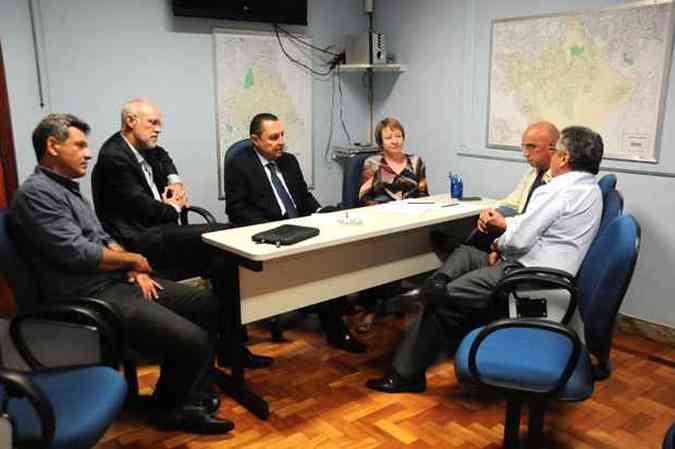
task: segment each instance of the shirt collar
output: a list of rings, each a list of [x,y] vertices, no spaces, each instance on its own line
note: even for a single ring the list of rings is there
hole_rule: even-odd
[[[595,176],[585,171],[578,171],[574,170],[557,176],[551,179],[550,185],[565,185],[572,184],[578,182],[588,182],[590,181],[595,182]]]
[[[121,132],[120,134],[121,136],[131,150],[134,155],[139,163],[141,164],[145,162],[145,160],[141,154],[126,138]]]
[[[542,178],[543,182],[548,183],[552,180],[553,176],[552,175],[550,167],[544,174]]]
[[[63,176],[50,169],[40,165],[39,164],[36,168],[35,172],[43,174],[52,180],[74,192],[80,194],[80,187],[79,183],[69,178]]]
[[[254,147],[253,146],[253,151],[254,151],[263,167],[267,167],[267,163],[268,164],[271,162],[275,162],[276,164],[276,160],[272,161],[270,161],[263,157],[258,150]]]

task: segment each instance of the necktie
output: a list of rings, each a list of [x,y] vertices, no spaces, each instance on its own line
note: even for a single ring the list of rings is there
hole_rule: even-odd
[[[298,216],[298,212],[288,192],[281,181],[277,173],[277,166],[275,162],[270,162],[266,165],[270,172],[272,184],[286,210],[286,213],[289,218],[294,218]]]
[[[523,214],[526,210],[532,195],[535,190],[536,189],[542,185],[546,184],[545,183],[543,179],[544,173],[544,171],[539,171],[528,194],[524,207],[523,208]]]

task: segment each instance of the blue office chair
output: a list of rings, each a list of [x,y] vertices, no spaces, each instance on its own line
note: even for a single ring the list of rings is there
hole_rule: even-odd
[[[343,166],[343,176],[342,191],[341,208],[346,209],[354,208],[359,206],[359,191],[361,184],[361,177],[364,161],[373,153],[369,153],[365,154],[356,154],[350,157],[344,159]]]
[[[598,233],[600,234],[613,220],[615,218],[623,213],[624,200],[620,192],[616,190],[611,190],[603,195],[603,211],[600,226]]]
[[[92,448],[112,423],[122,407],[127,391],[124,381],[114,369],[106,366],[83,365],[46,368],[34,353],[30,352],[31,357],[22,360],[32,371],[8,368],[0,356],[0,421],[5,420],[10,426],[0,426],[0,443],[12,441],[8,447],[17,448],[65,449],[79,449]],[[79,326],[76,341],[58,341],[64,332],[76,330],[71,324],[65,329],[56,329],[61,323],[32,321],[20,316],[11,321],[11,340],[17,347],[19,353],[30,351],[30,344],[23,339],[22,324],[29,324],[32,329],[26,333],[33,334],[36,326],[43,327],[42,346],[47,346],[53,358],[67,358],[66,353],[72,350],[72,345],[83,345],[83,338],[89,338],[98,343],[100,338],[96,329],[88,326]],[[6,338],[1,353],[11,352]],[[88,361],[92,363],[100,362],[100,359]],[[51,336],[48,330],[57,330]]]
[[[668,430],[665,435],[662,447],[662,449],[675,449],[675,424],[673,424]]]
[[[138,395],[138,384],[135,360],[126,358],[126,345],[119,313],[109,304],[96,298],[53,298],[49,301],[45,301],[41,298],[30,266],[20,255],[12,238],[9,223],[9,214],[7,209],[0,209],[0,275],[4,275],[14,295],[17,310],[24,318],[58,320],[96,327],[111,344],[104,347],[105,352],[102,357],[106,364],[114,368],[123,365],[129,388],[130,400],[134,400]],[[23,350],[19,340],[19,349],[23,357],[28,360],[35,366],[41,366],[28,350]]]
[[[598,184],[602,193],[603,193],[603,197],[609,192],[616,189],[617,179],[614,174],[607,174],[598,180]]]
[[[9,329],[12,347],[8,349],[7,338],[0,349],[0,421],[5,412],[11,419],[13,447],[21,448],[28,447],[76,449],[93,447],[111,423],[121,408],[127,393],[126,383],[111,366],[116,366],[118,357],[116,336],[98,314],[80,305],[63,303],[46,306],[40,304],[35,283],[30,281],[28,267],[18,255],[9,235],[7,210],[0,208],[0,274],[4,275],[14,294],[18,310],[26,312],[16,315],[7,326],[8,319],[0,320],[2,329]],[[50,334],[49,329],[54,329],[53,320],[62,318],[86,325],[76,327],[80,330],[75,341],[59,343],[59,337],[74,329],[70,324]],[[99,345],[97,351],[74,354],[76,348],[91,347],[86,344],[87,335]],[[109,366],[62,366],[70,360],[75,363],[104,364]],[[10,361],[6,354],[16,354]],[[41,351],[32,346],[41,346]],[[27,337],[37,335],[38,339]]]
[[[504,448],[509,449],[518,447],[521,410],[524,403],[529,406],[529,422],[528,439],[531,447],[541,447],[544,412],[548,403],[554,400],[581,401],[591,396],[596,381],[607,378],[611,371],[610,350],[616,316],[631,279],[638,256],[640,243],[640,226],[631,215],[623,215],[614,219],[594,241],[575,280],[565,273],[546,268],[530,276],[528,282],[538,282],[538,278],[557,278],[562,283],[573,283],[578,292],[578,306],[584,324],[585,344],[581,343],[577,334],[562,324],[542,319],[526,319],[500,320],[472,331],[461,342],[455,357],[455,371],[459,382],[483,385],[503,393],[507,400],[504,439]],[[510,275],[525,277],[520,270],[514,270]],[[534,272],[530,267],[522,270]]]
[[[252,149],[253,145],[249,137],[233,143],[226,151],[224,159],[224,173],[227,174],[227,167],[231,160],[236,157],[243,152]]]

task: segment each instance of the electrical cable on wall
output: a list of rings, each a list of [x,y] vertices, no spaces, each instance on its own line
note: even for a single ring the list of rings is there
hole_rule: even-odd
[[[339,64],[344,62],[344,51],[339,53],[329,50],[332,46],[323,48],[312,45],[300,37],[286,30],[277,24],[274,24],[274,30],[280,49],[286,58],[294,64],[308,71],[321,81],[327,81],[331,74],[333,74],[332,78],[331,97],[331,105],[329,127],[329,135],[324,156],[328,161],[331,144],[333,140],[334,126],[334,117],[336,88],[337,86],[338,98],[339,116],[343,132],[350,146],[352,143],[351,136],[344,121],[343,98],[340,73],[339,68]],[[280,35],[280,31],[286,35],[292,41],[313,50],[332,56],[328,61],[317,58],[320,65],[327,67],[327,71],[318,71],[305,63],[290,55],[283,43]]]
[[[344,121],[343,110],[343,105],[342,101],[343,97],[342,92],[341,80],[339,68],[338,67],[337,74],[337,81],[338,89],[339,97],[338,95],[339,101],[339,115],[343,131],[347,139],[349,145],[352,145],[351,137],[347,129],[346,125]]]
[[[335,99],[336,91],[336,80],[339,69],[333,72],[332,80],[331,93],[331,102],[330,111],[329,128],[328,139],[324,153],[324,158],[326,161],[330,161],[330,150],[332,142],[334,127],[333,121],[334,119]]]
[[[300,43],[313,49],[330,55],[336,57],[340,57],[343,55],[340,53],[335,53],[328,50],[334,46],[329,46],[325,48],[318,47],[308,43],[303,39],[299,36],[293,34],[287,30],[275,23],[275,29],[281,31],[285,34],[290,38]]]
[[[279,44],[280,49],[289,61],[317,76],[322,80],[327,80],[327,78],[334,69],[341,55],[329,51],[312,45],[306,42],[298,37],[293,35],[276,24],[275,23],[274,28],[275,35]],[[310,66],[290,55],[282,41],[279,32],[280,30],[290,36],[293,41],[306,47],[332,55],[333,57],[331,61],[321,61],[321,65],[329,68],[325,71],[317,71]]]

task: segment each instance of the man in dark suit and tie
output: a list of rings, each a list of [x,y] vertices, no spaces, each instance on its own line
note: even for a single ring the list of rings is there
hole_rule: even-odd
[[[274,114],[260,113],[253,118],[250,125],[250,137],[252,146],[226,159],[225,174],[226,211],[232,224],[239,226],[255,224],[309,215],[320,209],[320,205],[308,189],[297,160],[292,154],[284,151],[284,128],[282,123]],[[335,299],[316,306],[328,343],[350,352],[364,352],[367,348],[349,333],[342,320],[344,309],[344,300]]]
[[[189,204],[184,185],[168,152],[156,143],[162,127],[161,110],[146,99],[134,99],[123,105],[121,130],[113,135],[102,145],[92,177],[92,188],[96,210],[106,230],[127,247],[145,255],[158,271],[179,266],[192,275],[209,275],[210,262],[216,251],[201,241],[201,234],[228,228],[223,224],[195,224],[179,226],[180,211]]]
[[[203,233],[226,229],[231,226],[218,223],[179,225],[178,221],[182,209],[189,204],[184,185],[168,152],[156,144],[163,124],[160,108],[148,100],[139,98],[128,101],[121,109],[121,130],[113,135],[102,145],[92,177],[92,186],[96,211],[105,230],[128,249],[143,254],[159,273],[175,273],[177,269],[182,275],[212,277],[220,270],[216,265],[224,262],[220,251],[204,243],[200,237]],[[260,368],[272,364],[272,358],[254,355],[245,349],[244,362],[248,368]]]

